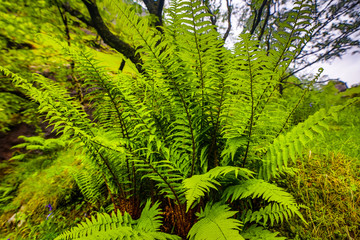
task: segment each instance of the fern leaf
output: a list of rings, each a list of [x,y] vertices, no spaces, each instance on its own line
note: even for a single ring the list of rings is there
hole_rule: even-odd
[[[290,206],[290,207],[275,203],[271,203],[265,207],[259,208],[261,209],[257,211],[253,211],[250,209],[243,213],[243,221],[244,223],[253,222],[259,223],[263,225],[264,226],[266,226],[269,221],[271,226],[275,223],[283,223],[285,219],[287,221],[296,214],[305,224],[306,222],[304,218],[303,218],[301,214],[298,210],[297,207]]]
[[[87,236],[95,235],[95,236],[99,234],[99,232],[104,233],[109,230],[114,226],[119,225],[116,227],[117,231],[121,234],[127,235],[132,233],[132,225],[134,225],[134,221],[132,220],[130,215],[125,212],[123,216],[119,210],[116,215],[114,212],[111,216],[105,213],[101,214],[98,213],[96,218],[92,217],[91,221],[88,219],[84,222],[79,223],[77,226],[68,231],[66,231],[55,239],[58,240],[77,239],[81,239]]]
[[[235,178],[239,178],[237,177],[240,176],[245,179],[248,179],[253,176],[253,172],[245,168],[242,168],[230,166],[226,166],[222,167],[217,167],[212,169],[206,173],[201,175],[193,175],[192,177],[188,178],[183,181],[183,187],[185,190],[185,197],[187,201],[187,212],[195,201],[197,201],[207,193],[210,192],[210,188],[218,190],[216,185],[220,185],[220,183],[215,179],[221,176],[230,175],[230,173],[233,173]]]
[[[192,177],[188,178],[183,181],[183,186],[185,190],[185,195],[187,202],[187,211],[188,211],[194,202],[205,195],[205,193],[210,191],[210,187],[217,190],[217,187],[214,185],[220,185],[220,183],[215,180],[211,178],[206,174],[207,175],[193,175]]]
[[[223,196],[225,200],[229,200],[231,196],[231,202],[239,199],[243,199],[251,196],[251,198],[258,198],[260,197],[268,201],[272,201],[277,202],[286,206],[291,205],[296,205],[296,202],[292,195],[281,188],[273,184],[264,181],[260,179],[251,179],[245,180],[240,182],[240,184],[228,187],[225,191]]]
[[[336,114],[355,102],[357,99],[353,99],[346,102],[344,105],[331,107],[328,111],[321,109],[302,123],[299,124],[290,131],[285,134],[279,135],[268,148],[268,150],[264,158],[262,166],[260,170],[259,177],[263,179],[268,180],[272,177],[278,176],[280,173],[288,171],[287,165],[289,157],[295,164],[296,156],[301,156],[303,147],[306,147],[309,142],[315,140],[317,136],[322,135],[322,132],[328,128],[328,122],[336,119]]]
[[[161,219],[161,215],[160,217],[161,212],[159,208],[160,203],[158,202],[157,202],[151,207],[150,208],[151,202],[150,198],[146,203],[146,204],[142,212],[140,217],[137,221],[137,229],[138,229],[145,232],[153,232],[158,231],[160,227],[162,224]]]
[[[115,239],[144,239],[142,240],[169,239],[176,240],[181,239],[177,236],[157,231],[161,225],[159,203],[156,203],[150,208],[151,202],[148,200],[142,213],[138,220],[133,220],[129,214],[125,212],[123,216],[118,209],[117,215],[113,212],[111,216],[105,213],[101,214],[98,213],[96,218],[92,216],[91,220],[86,219],[86,222],[82,222],[77,226],[55,238],[55,240],[86,239],[104,239],[108,240]]]
[[[234,174],[235,178],[239,178],[237,177],[239,176],[245,179],[248,179],[253,177],[254,174],[255,173],[250,170],[246,168],[243,168],[231,166],[224,166],[220,167],[217,167],[212,169],[205,174],[208,175],[212,178],[216,178],[220,176],[223,176],[231,173],[234,172]]]
[[[239,233],[240,228],[242,224],[238,219],[231,218],[237,211],[230,211],[230,208],[226,205],[221,205],[221,203],[216,203],[214,204],[208,203],[202,211],[198,214],[199,220],[190,230],[188,236],[190,240],[201,240],[205,239],[210,240],[245,240]]]
[[[253,199],[256,198],[261,198],[269,202],[273,202],[277,204],[270,205],[254,213],[248,211],[246,218],[244,222],[257,220],[256,222],[263,220],[265,225],[269,218],[273,225],[274,219],[279,222],[282,222],[284,214],[286,219],[294,215],[295,214],[304,220],[299,210],[294,197],[283,189],[273,184],[264,181],[260,179],[248,179],[250,180],[241,181],[240,184],[228,187],[223,194],[223,198],[226,200],[231,199],[232,202],[236,200],[242,199],[250,197]],[[275,211],[279,209],[275,208],[278,207],[282,211]]]
[[[71,169],[71,172],[76,182],[79,187],[81,192],[84,196],[86,200],[94,204],[103,199],[106,191],[104,179],[101,174],[97,169],[81,168],[83,169]]]
[[[286,240],[286,237],[282,237],[276,236],[280,233],[276,232],[272,232],[260,226],[256,226],[256,224],[255,224],[253,225],[252,225],[247,229],[241,232],[242,236],[247,239],[252,240]]]
[[[183,201],[183,189],[181,184],[183,177],[179,175],[177,170],[169,160],[157,161],[152,161],[153,155],[154,154],[150,154],[149,158],[147,159],[141,157],[137,160],[132,160],[135,164],[137,172],[143,172],[143,178],[149,178],[155,181],[160,190],[160,194],[164,194],[171,199],[174,199],[179,206]]]

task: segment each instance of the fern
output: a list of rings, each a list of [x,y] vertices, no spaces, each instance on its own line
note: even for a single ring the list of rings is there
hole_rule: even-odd
[[[79,187],[82,194],[84,195],[85,199],[91,203],[95,204],[100,202],[100,201],[104,199],[105,193],[105,182],[103,177],[100,172],[96,169],[86,168],[84,167],[80,169],[72,169],[71,173],[72,173],[76,182]]]
[[[250,197],[253,199],[256,198],[261,198],[269,202],[273,202],[275,203],[260,209],[259,211],[253,212],[251,210],[247,211],[244,223],[251,221],[256,221],[257,223],[261,220],[263,221],[263,225],[266,225],[267,221],[270,220],[272,226],[275,220],[277,222],[282,222],[285,217],[287,219],[295,214],[305,221],[299,211],[299,209],[293,196],[284,190],[270,183],[268,183],[260,179],[250,179],[241,182],[237,185],[231,186],[225,190],[223,198],[227,200],[231,198],[231,202],[242,199]]]
[[[52,157],[50,156],[55,154],[52,153],[62,150],[66,145],[66,141],[60,138],[56,138],[44,139],[43,137],[37,136],[28,137],[24,136],[19,136],[19,138],[24,140],[26,142],[18,144],[12,147],[13,148],[24,148],[28,151],[26,153],[18,154],[12,157],[11,160],[22,160],[30,153],[37,150],[43,152],[43,153],[48,155],[48,157]]]
[[[278,237],[276,236],[280,233],[276,232],[271,232],[268,230],[260,226],[253,225],[248,228],[249,229],[244,230],[241,232],[242,236],[246,239],[253,240],[286,240],[286,238],[284,237]]]
[[[287,133],[279,135],[268,148],[263,161],[263,164],[259,172],[259,177],[267,180],[289,170],[288,166],[290,158],[294,164],[296,162],[297,156],[301,156],[303,148],[307,145],[308,142],[313,141],[326,129],[328,129],[328,122],[332,120],[336,120],[337,113],[356,101],[356,99],[351,99],[346,104],[339,106],[333,106],[327,112],[325,109],[321,109],[302,123],[300,123]]]
[[[180,239],[176,236],[159,232],[159,228],[161,225],[161,221],[159,216],[160,212],[158,208],[160,203],[156,203],[150,208],[151,201],[147,201],[140,217],[138,220],[133,220],[129,214],[125,212],[123,216],[119,210],[115,215],[114,211],[111,216],[105,213],[101,214],[98,213],[96,218],[92,216],[91,220],[86,219],[86,222],[81,223],[77,226],[55,238],[56,240],[79,239],[131,239]]]
[[[202,211],[198,214],[199,220],[191,229],[188,235],[190,240],[205,239],[216,239],[221,240],[226,239],[243,240],[244,238],[240,235],[239,231],[242,223],[238,220],[231,218],[236,212],[234,211],[228,211],[231,209],[225,205],[221,205],[220,203],[216,203],[212,205],[208,203]]]
[[[212,188],[216,190],[218,190],[217,189],[216,185],[220,185],[217,181],[209,177],[207,173],[203,175],[194,175],[190,178],[185,179],[183,182],[184,187],[186,190],[185,195],[187,202],[187,211],[189,210],[194,201],[205,195],[205,192],[209,192],[211,187]]]
[[[160,194],[164,194],[171,199],[176,200],[176,203],[180,205],[183,201],[183,190],[181,186],[181,180],[183,179],[180,175],[176,174],[176,169],[172,166],[171,162],[166,160],[162,161],[152,162],[151,159],[143,159],[139,160],[135,160],[136,166],[138,172],[143,172],[144,174],[143,178],[147,177],[155,181],[160,190]]]
[[[329,112],[320,111],[301,124],[290,128],[289,120],[306,92],[289,112],[288,105],[280,94],[284,78],[289,73],[291,64],[301,48],[305,46],[309,33],[304,30],[304,25],[308,24],[311,7],[307,0],[296,2],[294,10],[289,15],[286,22],[278,23],[279,33],[274,35],[273,49],[266,49],[248,34],[242,34],[233,51],[225,50],[223,41],[211,23],[204,4],[198,0],[179,1],[173,0],[168,11],[169,17],[162,30],[149,27],[149,18],[142,18],[132,8],[121,1],[106,1],[118,14],[117,21],[122,22],[124,33],[130,37],[129,41],[136,50],[136,57],[140,59],[138,66],[132,66],[137,77],[131,77],[125,73],[111,73],[89,52],[79,47],[62,45],[64,51],[74,62],[76,76],[87,90],[81,103],[71,97],[62,85],[37,76],[28,81],[2,67],[0,70],[13,79],[14,85],[28,93],[39,104],[39,110],[68,144],[82,150],[82,170],[73,174],[83,194],[92,203],[100,203],[109,196],[115,208],[126,213],[101,214],[62,235],[57,239],[84,238],[120,239],[124,238],[173,239],[178,237],[158,232],[161,224],[158,202],[152,208],[148,200],[139,220],[134,220],[131,216],[139,206],[139,202],[149,197],[161,200],[167,224],[171,223],[175,233],[184,238],[188,235],[189,239],[244,239],[240,234],[253,239],[259,233],[267,239],[276,238],[276,234],[257,227],[250,227],[240,232],[243,223],[249,225],[256,223],[266,226],[281,223],[295,215],[303,219],[294,198],[284,190],[268,182],[272,178],[291,171],[290,161],[295,162],[308,142],[315,140],[327,126],[327,122],[336,118],[336,113],[347,105],[331,108]],[[195,224],[195,213],[204,203],[205,207],[198,215],[198,220]],[[231,202],[231,207],[239,210],[239,215],[227,205],[222,204],[227,201]],[[91,118],[84,109],[91,106]]]
[[[222,185],[216,179],[222,176],[234,174],[235,179],[239,176],[245,179],[249,179],[254,174],[249,169],[229,166],[224,167],[217,167],[212,169],[206,173],[201,175],[193,175],[192,177],[188,178],[183,181],[183,186],[185,190],[185,195],[187,202],[187,212],[195,201],[197,201],[207,193],[209,192],[211,188],[217,190],[217,185]]]

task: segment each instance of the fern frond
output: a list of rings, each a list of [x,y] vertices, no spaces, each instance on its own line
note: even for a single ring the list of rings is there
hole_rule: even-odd
[[[25,136],[19,136],[19,138],[24,140],[25,142],[14,146],[11,148],[24,148],[27,150],[38,150],[42,151],[46,153],[50,152],[57,151],[65,147],[66,143],[62,138],[52,138],[46,139],[42,137],[38,136],[27,137]]]
[[[261,208],[257,211],[253,211],[249,209],[245,211],[242,218],[244,223],[253,222],[255,222],[261,224],[264,226],[268,225],[267,224],[269,220],[272,227],[274,223],[283,223],[285,219],[287,221],[296,214],[302,221],[306,223],[305,219],[302,216],[297,207],[292,207],[286,206],[276,203],[270,203],[270,204],[266,206]]]
[[[183,177],[179,175],[177,170],[175,166],[169,160],[155,161],[154,154],[149,154],[147,158],[138,157],[132,160],[135,164],[137,171],[138,172],[143,174],[142,178],[149,178],[154,181],[155,181],[160,190],[160,194],[164,194],[171,199],[175,200],[179,206],[183,201],[183,190],[181,184]]]
[[[211,187],[212,188],[216,190],[218,188],[214,185],[220,185],[220,183],[213,179],[208,176],[208,174],[205,174],[201,175],[193,175],[192,177],[188,178],[183,181],[183,187],[185,190],[185,195],[187,202],[187,211],[189,210],[193,203],[194,202],[205,195],[205,192],[209,192]]]
[[[304,27],[310,26],[311,14],[313,6],[309,0],[302,0],[295,2],[293,10],[289,13],[286,20],[278,23],[279,27],[278,31],[274,32],[274,41],[272,49],[269,50],[269,52],[272,57],[270,58],[272,62],[272,70],[279,69],[277,78],[281,79],[287,70],[291,63],[295,57],[302,49],[305,45],[308,40],[309,32]]]
[[[246,218],[244,222],[257,220],[255,221],[258,222],[263,219],[265,225],[269,218],[272,225],[274,221],[284,220],[281,214],[285,214],[285,218],[287,219],[295,214],[299,216],[303,220],[304,220],[299,210],[294,197],[283,189],[273,184],[264,181],[260,179],[248,179],[250,180],[241,181],[240,184],[228,187],[223,194],[223,198],[227,200],[231,198],[231,202],[242,199],[250,197],[253,199],[256,198],[261,198],[267,201],[277,203],[261,209],[255,213],[248,211]]]
[[[206,173],[201,175],[193,175],[192,177],[188,178],[183,181],[183,187],[185,190],[185,197],[187,201],[187,212],[195,201],[197,201],[207,193],[209,192],[211,188],[218,190],[216,185],[220,185],[220,183],[215,179],[221,176],[230,175],[230,173],[234,173],[234,177],[236,178],[240,176],[245,179],[248,179],[253,176],[253,172],[245,168],[242,168],[230,166],[225,166],[223,167],[217,167],[212,169]]]
[[[256,226],[256,224],[252,225],[248,228],[247,229],[242,231],[241,234],[244,238],[251,240],[286,240],[286,237],[282,237],[276,236],[280,233],[278,232],[272,232],[260,226]]]
[[[54,82],[49,81],[42,76],[38,75],[34,75],[33,81],[40,85],[39,89],[35,88],[32,82],[24,79],[18,75],[0,66],[0,71],[11,78],[16,86],[27,92],[33,99],[39,103],[39,112],[46,115],[47,120],[49,121],[50,125],[54,125],[54,130],[67,136],[73,135],[74,136],[82,136],[87,138],[91,138],[90,129],[94,126],[89,119],[79,103],[72,99],[65,88]]]
[[[90,167],[86,168],[76,169],[71,169],[71,173],[73,176],[82,194],[84,195],[85,199],[91,203],[95,204],[104,199],[106,187],[105,186],[105,182],[101,172],[96,169],[93,169]]]
[[[205,174],[208,175],[212,177],[213,178],[217,178],[220,176],[224,176],[233,172],[236,179],[239,175],[241,177],[244,179],[248,179],[253,177],[254,173],[254,172],[246,168],[242,168],[233,166],[220,166],[222,167],[217,167],[212,169]]]
[[[116,214],[113,212],[111,216],[105,213],[102,214],[98,213],[96,217],[92,216],[91,220],[87,219],[86,218],[86,222],[82,222],[75,227],[68,231],[66,231],[55,239],[58,240],[77,239],[81,239],[89,235],[98,235],[101,230],[101,233],[105,233],[109,230],[114,229],[113,225],[114,226],[118,225],[117,229],[119,233],[124,235],[128,235],[132,234],[132,226],[136,224],[129,214],[125,212],[123,216],[119,210],[118,210]]]
[[[271,141],[274,136],[279,130],[277,122],[282,122],[286,115],[286,111],[276,111],[279,105],[274,103],[273,99],[279,100],[277,97],[277,88],[281,92],[284,80],[289,73],[289,67],[299,53],[305,46],[311,34],[311,31],[304,30],[307,26],[311,25],[309,21],[312,10],[311,2],[307,0],[303,0],[295,2],[294,10],[290,12],[285,21],[278,22],[278,29],[273,34],[274,41],[271,48],[267,52],[267,64],[266,68],[274,74],[268,82],[264,84],[264,87],[255,106],[256,118],[259,118],[257,126],[264,126],[265,128],[273,129],[268,138],[266,137],[264,142]],[[264,117],[267,116],[268,109],[275,106],[270,114],[273,116],[278,116],[277,119]],[[269,124],[269,120],[276,120]]]
[[[231,67],[228,78],[225,83],[228,89],[232,89],[227,93],[224,105],[226,110],[221,114],[221,123],[223,126],[222,132],[227,141],[222,153],[223,159],[223,164],[227,164],[231,161],[239,161],[235,164],[239,164],[240,157],[238,153],[242,153],[243,167],[247,157],[253,146],[264,140],[264,130],[271,131],[274,127],[266,122],[277,116],[282,114],[273,114],[275,109],[280,109],[278,103],[268,105],[268,109],[267,114],[260,115],[256,108],[261,100],[261,96],[265,90],[266,86],[270,84],[274,84],[274,74],[271,70],[269,58],[264,50],[258,48],[259,42],[253,39],[247,34],[240,35],[240,42],[236,45],[234,58],[230,64]]]
[[[284,172],[288,171],[289,160],[290,158],[294,164],[296,162],[297,156],[301,156],[303,148],[307,145],[308,142],[313,141],[326,129],[328,128],[328,122],[332,120],[336,120],[337,113],[347,107],[348,105],[353,103],[357,99],[353,99],[343,105],[331,107],[328,111],[321,109],[302,123],[300,123],[287,133],[279,135],[268,148],[261,167],[259,173],[259,177],[268,181],[271,177],[275,177]]]
[[[243,199],[248,197],[255,198],[262,198],[268,201],[274,201],[286,206],[291,205],[296,205],[296,202],[292,195],[281,188],[273,184],[264,181],[260,179],[251,179],[245,180],[240,182],[240,184],[233,186],[228,187],[225,191],[223,196],[225,200],[229,200],[231,196],[231,202],[239,199]]]
[[[139,47],[138,52],[141,56],[144,62],[143,66],[148,76],[152,76],[155,71],[159,82],[153,77],[148,79],[154,83],[160,96],[167,94],[166,98],[172,99],[173,104],[175,111],[173,126],[174,128],[168,138],[173,141],[176,149],[183,149],[184,154],[189,154],[191,160],[186,164],[191,165],[191,175],[194,171],[195,163],[197,162],[195,134],[196,123],[194,123],[195,119],[187,100],[188,89],[192,88],[190,75],[183,71],[183,66],[174,49],[166,39],[160,37],[154,29],[149,29],[148,24],[145,19],[139,17],[125,5],[120,3],[114,3],[121,14],[123,21],[128,23],[132,28],[133,35],[137,42],[135,47]],[[178,136],[185,133],[185,138]],[[167,57],[172,55],[172,58]]]
[[[240,227],[242,227],[242,223],[237,219],[231,218],[237,211],[230,211],[230,208],[226,205],[221,205],[221,203],[216,203],[214,204],[208,203],[202,211],[198,214],[199,220],[190,230],[188,236],[190,240],[198,240],[202,239],[215,240],[245,240],[239,233]]]
[[[150,200],[148,200],[142,213],[138,220],[133,220],[129,214],[125,212],[123,216],[119,210],[115,215],[114,211],[111,216],[105,213],[101,214],[98,213],[96,217],[92,217],[91,220],[86,219],[86,222],[82,222],[70,230],[65,232],[56,238],[54,240],[87,239],[109,239],[107,240],[116,239],[142,239],[147,240],[164,239],[172,239],[176,240],[181,238],[176,236],[158,231],[161,224],[160,217],[158,216],[160,213],[159,208],[159,203],[156,203],[150,208]]]

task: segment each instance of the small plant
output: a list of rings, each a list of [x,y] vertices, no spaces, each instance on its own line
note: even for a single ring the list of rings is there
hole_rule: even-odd
[[[290,239],[297,235],[299,239],[356,239],[360,237],[360,231],[358,227],[360,223],[359,190],[360,188],[359,169],[360,164],[358,160],[339,153],[337,154],[331,153],[327,155],[312,152],[306,157],[302,161],[298,161],[299,168],[297,174],[292,177],[288,176],[286,183],[289,190],[298,201],[306,204],[308,208],[303,210],[303,216],[310,223],[306,225],[298,224],[284,224],[287,228],[284,232]]]
[[[24,159],[24,157],[33,152],[39,151],[44,154],[49,158],[53,158],[56,157],[56,153],[60,150],[64,148],[66,143],[64,142],[62,138],[54,138],[46,139],[40,136],[31,136],[33,137],[20,136],[19,138],[23,139],[26,142],[13,146],[13,148],[23,148],[27,150],[27,152],[23,154],[19,154],[13,157],[12,156],[12,160],[20,160]]]
[[[92,117],[84,110],[84,106],[68,94],[68,90],[61,85],[36,75],[32,80],[27,80],[3,68],[2,72],[11,78],[16,86],[28,92],[39,104],[39,110],[62,136],[64,141],[81,150],[83,169],[86,174],[78,174],[75,178],[84,195],[93,203],[100,203],[110,199],[115,210],[112,214],[103,213],[60,235],[56,239],[82,239],[99,236],[103,239],[121,238],[160,239],[242,239],[246,236],[253,239],[263,235],[269,239],[284,239],[269,231],[270,226],[281,224],[295,216],[305,221],[293,196],[273,182],[279,175],[293,172],[292,166],[302,154],[304,147],[323,133],[328,126],[327,122],[336,118],[336,114],[358,99],[353,99],[343,106],[334,106],[328,110],[322,109],[294,127],[290,125],[290,118],[308,91],[303,91],[299,99],[289,107],[280,93],[279,87],[293,60],[310,36],[303,26],[309,24],[312,5],[307,1],[298,1],[286,20],[280,27],[284,30],[274,35],[273,48],[267,49],[257,40],[246,34],[241,35],[232,53],[223,47],[224,43],[208,19],[210,15],[199,0],[179,1],[173,0],[169,9],[169,19],[163,30],[149,27],[148,20],[141,17],[127,5],[119,1],[112,1],[111,6],[117,9],[119,20],[129,27],[128,32],[131,36],[142,64],[136,67],[127,61],[136,73],[136,79],[122,72],[116,74],[109,72],[88,51],[63,45],[65,53],[75,62],[75,73],[89,91],[84,97],[92,109]],[[162,224],[167,233],[159,231]],[[146,202],[145,207],[141,210],[141,202]]]
[[[52,208],[51,204],[49,204],[45,206],[50,210],[48,211],[51,212],[47,215],[46,219],[47,221],[52,214],[53,214],[52,209]]]

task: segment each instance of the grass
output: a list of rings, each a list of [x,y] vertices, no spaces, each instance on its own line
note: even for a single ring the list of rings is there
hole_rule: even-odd
[[[298,239],[360,239],[360,167],[360,163],[358,159],[352,158],[340,153],[331,153],[327,155],[319,154],[314,154],[309,151],[309,155],[298,163],[299,171],[294,177],[287,177],[286,184],[290,192],[295,196],[299,203],[306,205],[310,208],[303,210],[303,214],[308,223],[307,225],[296,220],[285,226],[283,234],[291,238]]]

